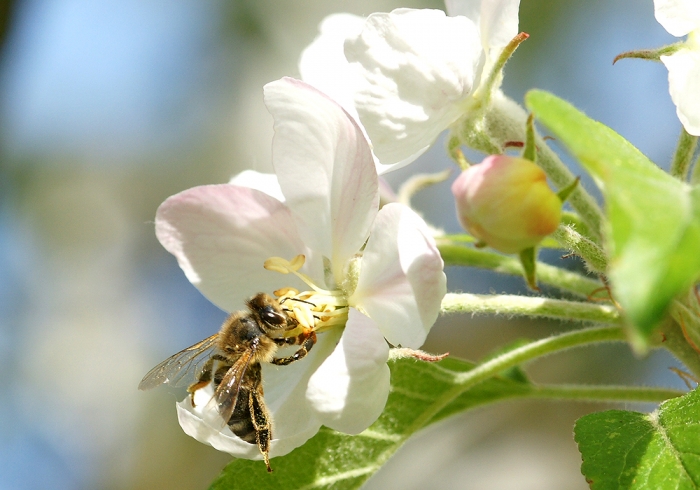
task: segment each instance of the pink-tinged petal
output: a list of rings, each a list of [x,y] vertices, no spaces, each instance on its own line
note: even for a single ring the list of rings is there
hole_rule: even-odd
[[[389,392],[390,373],[387,364],[389,349],[380,331],[372,320],[355,309],[351,309],[345,329],[339,343],[333,352],[312,376],[308,385],[307,398],[318,414],[323,424],[335,430],[350,434],[357,434],[371,425],[383,411]]]
[[[474,21],[479,27],[482,46],[490,60],[494,61],[503,49],[518,33],[518,17],[520,0],[445,0],[446,10],[450,16],[462,15]]]
[[[678,37],[684,36],[692,31],[700,29],[700,3],[696,0],[654,0],[655,14],[656,20],[672,35]]]
[[[359,127],[337,103],[306,83],[290,78],[285,78],[265,85],[265,102],[275,121],[272,152],[273,164],[288,205],[299,222],[299,228],[305,243],[331,260],[336,281],[342,278],[342,266],[364,243],[377,210],[379,198],[376,170],[370,149]]]
[[[468,100],[479,78],[484,57],[477,25],[466,17],[447,17],[443,11],[399,9],[388,14],[382,13],[373,14],[368,18],[360,35],[345,42],[345,56],[363,77],[363,83],[355,98],[355,105],[378,158],[384,165],[399,162],[426,150],[443,130],[458,119],[469,107]]]
[[[270,293],[284,286],[303,287],[303,283],[292,277],[263,269],[264,261],[273,256],[291,258],[299,254],[307,255],[305,272],[318,280],[323,278],[321,257],[314,258],[304,245],[297,231],[289,209],[277,200],[257,190],[226,184],[195,187],[170,197],[159,207],[156,216],[156,235],[163,246],[176,257],[187,277],[207,298],[225,311],[234,311],[242,308],[245,299],[258,292]]]
[[[388,204],[380,210],[363,255],[359,281],[356,289],[348,301],[375,321],[386,339],[393,345],[414,348],[421,346],[439,313],[442,299],[446,292],[446,279],[443,269],[444,263],[424,221],[414,212],[405,206],[398,204]]]
[[[669,71],[669,90],[672,99],[677,108],[677,114],[686,131],[691,135],[700,136],[700,50],[682,49],[669,56],[662,56],[661,60]]]
[[[281,202],[285,202],[285,199],[283,195],[276,175],[274,174],[263,173],[252,170],[245,170],[232,178],[229,182],[229,184],[256,189],[267,194]]]

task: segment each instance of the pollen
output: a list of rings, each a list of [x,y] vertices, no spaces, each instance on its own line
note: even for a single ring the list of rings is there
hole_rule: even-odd
[[[292,287],[283,287],[273,292],[289,317],[295,319],[303,329],[309,329],[318,333],[336,327],[342,328],[347,321],[349,307],[346,294],[340,290],[331,290],[325,289],[315,284],[311,278],[299,271],[305,263],[305,255],[298,255],[289,261],[279,257],[272,257],[265,261],[264,265],[265,269],[283,274],[294,274],[310,287],[310,290],[302,291]]]

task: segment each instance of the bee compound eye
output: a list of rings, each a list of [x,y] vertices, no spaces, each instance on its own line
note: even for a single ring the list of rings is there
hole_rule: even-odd
[[[271,325],[281,325],[287,322],[284,315],[276,311],[270,307],[266,307],[262,313],[261,318],[267,323]]]

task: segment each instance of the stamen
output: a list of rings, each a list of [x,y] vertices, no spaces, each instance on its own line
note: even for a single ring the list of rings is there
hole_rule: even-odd
[[[343,291],[330,291],[317,287],[309,277],[304,274],[298,272],[305,262],[305,256],[300,254],[293,258],[291,262],[279,257],[273,257],[266,260],[264,264],[265,269],[283,274],[292,273],[298,277],[315,291],[321,294],[325,294],[331,296],[336,296],[343,295]]]
[[[317,287],[309,277],[297,271],[305,264],[305,257],[299,254],[290,261],[279,257],[273,257],[267,260],[264,265],[266,269],[286,274],[291,273],[297,276],[309,286],[312,290],[300,291],[291,287],[281,288],[274,292],[287,315],[292,318],[298,323],[297,327],[284,332],[284,337],[292,337],[304,330],[312,330],[318,333],[334,327],[346,325],[349,308],[347,302],[347,295],[341,290],[328,290]]]
[[[282,298],[289,295],[291,297],[300,293],[297,289],[290,287],[286,287],[277,290],[273,292],[274,295],[278,297]],[[288,299],[290,298],[285,298],[281,301],[283,303],[284,299]]]

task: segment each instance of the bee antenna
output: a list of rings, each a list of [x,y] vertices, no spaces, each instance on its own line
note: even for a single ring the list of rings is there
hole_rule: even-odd
[[[316,307],[316,305],[315,304],[308,301],[297,298],[291,297],[287,297],[283,299],[281,303],[288,299],[306,304],[311,306]]]

